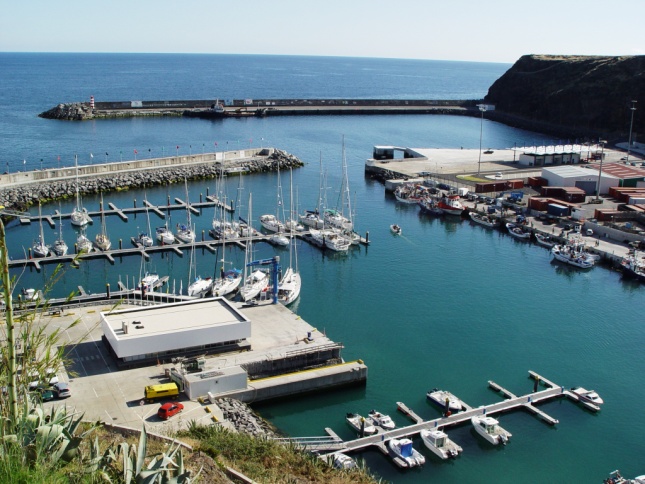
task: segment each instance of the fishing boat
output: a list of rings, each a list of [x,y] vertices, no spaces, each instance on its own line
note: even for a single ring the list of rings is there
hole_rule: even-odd
[[[437,203],[438,208],[442,210],[443,213],[447,215],[459,216],[464,212],[464,207],[461,202],[458,194],[449,194],[451,195],[440,197]]]
[[[392,418],[388,415],[383,414],[375,410],[371,410],[368,414],[368,416],[374,424],[379,426],[386,430],[391,430],[397,427]]]
[[[448,405],[447,411],[456,412],[461,411],[464,406],[463,402],[451,392],[435,388],[427,392],[427,399],[433,402],[442,408],[446,409],[446,405]]]
[[[367,419],[359,414],[353,413],[348,413],[346,416],[346,422],[354,429],[363,435],[372,435],[378,432],[378,430],[369,419]]]
[[[587,390],[582,387],[575,387],[570,390],[572,394],[576,395],[581,402],[590,403],[597,406],[603,405],[604,401],[595,390]]]
[[[413,447],[412,439],[407,438],[400,439],[390,439],[388,442],[388,446],[393,455],[399,458],[404,462],[407,467],[416,467],[425,464],[425,457]]]
[[[436,216],[440,216],[444,213],[441,208],[439,208],[438,204],[436,199],[431,197],[425,197],[418,202],[419,207],[420,207],[422,212],[425,213]]]
[[[545,235],[537,232],[535,232],[535,238],[538,245],[551,249],[555,244],[549,235]]]
[[[641,282],[645,282],[645,257],[639,258],[636,251],[634,250],[621,260],[621,266],[623,270],[623,274],[627,277],[635,278]]]
[[[530,239],[531,233],[523,230],[521,226],[508,222],[510,223],[506,223],[506,227],[510,235],[518,239],[527,241]]]
[[[50,249],[44,242],[44,235],[43,231],[42,220],[41,206],[39,203],[39,220],[40,230],[38,238],[34,242],[32,246],[32,250],[35,257],[46,257],[49,255]]]
[[[101,232],[95,236],[95,243],[96,247],[102,251],[106,251],[110,250],[111,242],[107,234],[104,212],[103,207],[103,198],[101,194],[100,207],[101,205]]]
[[[471,418],[471,422],[476,432],[493,445],[506,444],[512,435],[511,433],[502,428],[497,420],[491,417],[483,416],[476,416]]]
[[[554,245],[551,249],[551,253],[556,260],[582,269],[591,269],[595,264],[595,260],[592,258],[587,256],[582,245],[574,244],[567,244],[565,245]]]
[[[487,228],[497,228],[500,224],[499,219],[493,217],[489,217],[488,215],[477,213],[479,212],[469,212],[469,215],[472,221]]]
[[[463,448],[450,439],[443,431],[436,429],[424,429],[419,433],[426,447],[441,459],[456,458],[463,450]]]
[[[66,243],[63,238],[62,231],[62,218],[60,209],[59,205],[59,234],[58,239],[56,239],[52,247],[53,252],[58,256],[62,256],[66,255],[68,251],[68,247]]]
[[[197,274],[196,259],[196,251],[193,239],[191,250],[189,269],[189,282],[192,279],[187,289],[187,295],[191,297],[202,298],[209,294],[213,285],[213,279],[210,277],[203,278]]]
[[[357,467],[356,461],[351,457],[339,452],[333,454],[331,458],[332,466],[337,469],[344,470],[348,470],[353,469]]]
[[[78,227],[81,227],[91,222],[91,219],[86,209],[82,206],[81,197],[79,190],[78,165],[77,159],[77,155],[75,155],[75,161],[76,181],[75,185],[76,205],[71,215],[71,224]]]
[[[396,224],[394,224],[390,225],[390,227],[391,232],[395,235],[400,235],[402,234],[402,230],[400,226]]]
[[[190,206],[188,196],[187,180],[185,178],[185,188],[186,200],[185,204],[186,208],[186,223],[184,224],[178,223],[176,227],[176,238],[185,243],[190,243],[194,242],[195,238],[195,233],[192,227],[191,222]]]
[[[396,200],[401,203],[411,204],[415,204],[427,197],[429,193],[429,189],[423,185],[410,183],[408,183],[397,186],[394,192]]]

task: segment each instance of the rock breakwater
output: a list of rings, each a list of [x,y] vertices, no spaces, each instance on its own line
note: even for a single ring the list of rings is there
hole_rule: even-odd
[[[259,416],[246,404],[237,400],[228,398],[221,398],[216,400],[216,403],[223,413],[224,419],[228,421],[232,424],[236,431],[252,435],[258,437],[262,436],[271,437],[278,437],[273,428],[263,419]]]
[[[179,166],[132,171],[125,171],[101,175],[90,175],[79,179],[79,193],[82,195],[162,185],[182,182],[186,179],[193,180],[217,178],[223,171],[229,175],[240,173],[254,173],[274,171],[278,169],[284,170],[304,166],[303,162],[295,156],[284,151],[275,149],[269,155],[243,159],[236,161],[227,161],[224,166],[219,162],[211,162],[186,166]],[[4,188],[0,189],[0,205],[12,210],[22,211],[39,202],[43,203],[75,196],[76,190],[76,179],[68,179],[42,182]]]

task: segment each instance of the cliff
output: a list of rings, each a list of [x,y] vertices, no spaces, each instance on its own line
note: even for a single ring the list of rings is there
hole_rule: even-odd
[[[637,100],[634,116],[632,140],[636,139],[637,133],[645,133],[645,56],[625,56],[617,57],[583,56],[527,55],[522,57],[501,77],[491,86],[485,99],[487,103],[496,105],[496,109],[485,116],[519,127],[557,134],[592,138],[598,136],[613,137],[625,139],[629,136],[632,100]]]

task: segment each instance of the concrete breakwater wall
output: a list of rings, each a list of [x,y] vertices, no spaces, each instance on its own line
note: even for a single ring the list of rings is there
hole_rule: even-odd
[[[228,174],[265,172],[292,168],[300,167],[305,164],[295,156],[278,149],[264,148],[230,152],[221,152],[187,156],[161,158],[83,166],[78,168],[78,188],[80,194],[90,194],[150,186],[171,184],[188,180],[216,178],[223,172]],[[3,175],[0,179],[0,204],[7,209],[21,211],[36,203],[68,198],[75,196],[76,190],[76,169],[72,167],[30,172],[22,172]]]
[[[232,116],[253,114],[264,115],[340,114],[404,114],[409,113],[460,114],[464,112],[479,112],[475,104],[481,101],[469,100],[426,100],[410,99],[406,100],[388,99],[264,99],[224,100],[212,99],[211,100],[135,101],[96,102],[93,107],[87,102],[62,103],[40,114],[42,118],[68,120],[81,120],[124,117],[167,116],[206,116],[202,113],[208,113],[211,106],[218,102],[222,102],[226,111]]]

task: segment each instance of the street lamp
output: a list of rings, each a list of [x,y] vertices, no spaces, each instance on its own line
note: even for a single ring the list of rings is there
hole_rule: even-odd
[[[483,124],[483,117],[484,113],[486,110],[486,105],[481,105],[481,104],[477,106],[481,112],[480,134],[479,153],[478,170],[477,175],[480,175],[481,163],[482,146]]]
[[[632,106],[629,108],[631,111],[630,131],[629,136],[628,149],[627,153],[626,162],[627,164],[629,161],[629,157],[631,148],[633,123],[634,113],[636,109],[635,105],[637,102],[636,100],[632,100]]]
[[[604,155],[604,146],[607,142],[606,140],[600,139],[598,144],[601,144],[601,154],[600,161],[599,172],[596,190],[596,201],[600,200],[599,199],[599,196],[600,184],[602,172],[602,166]]]

